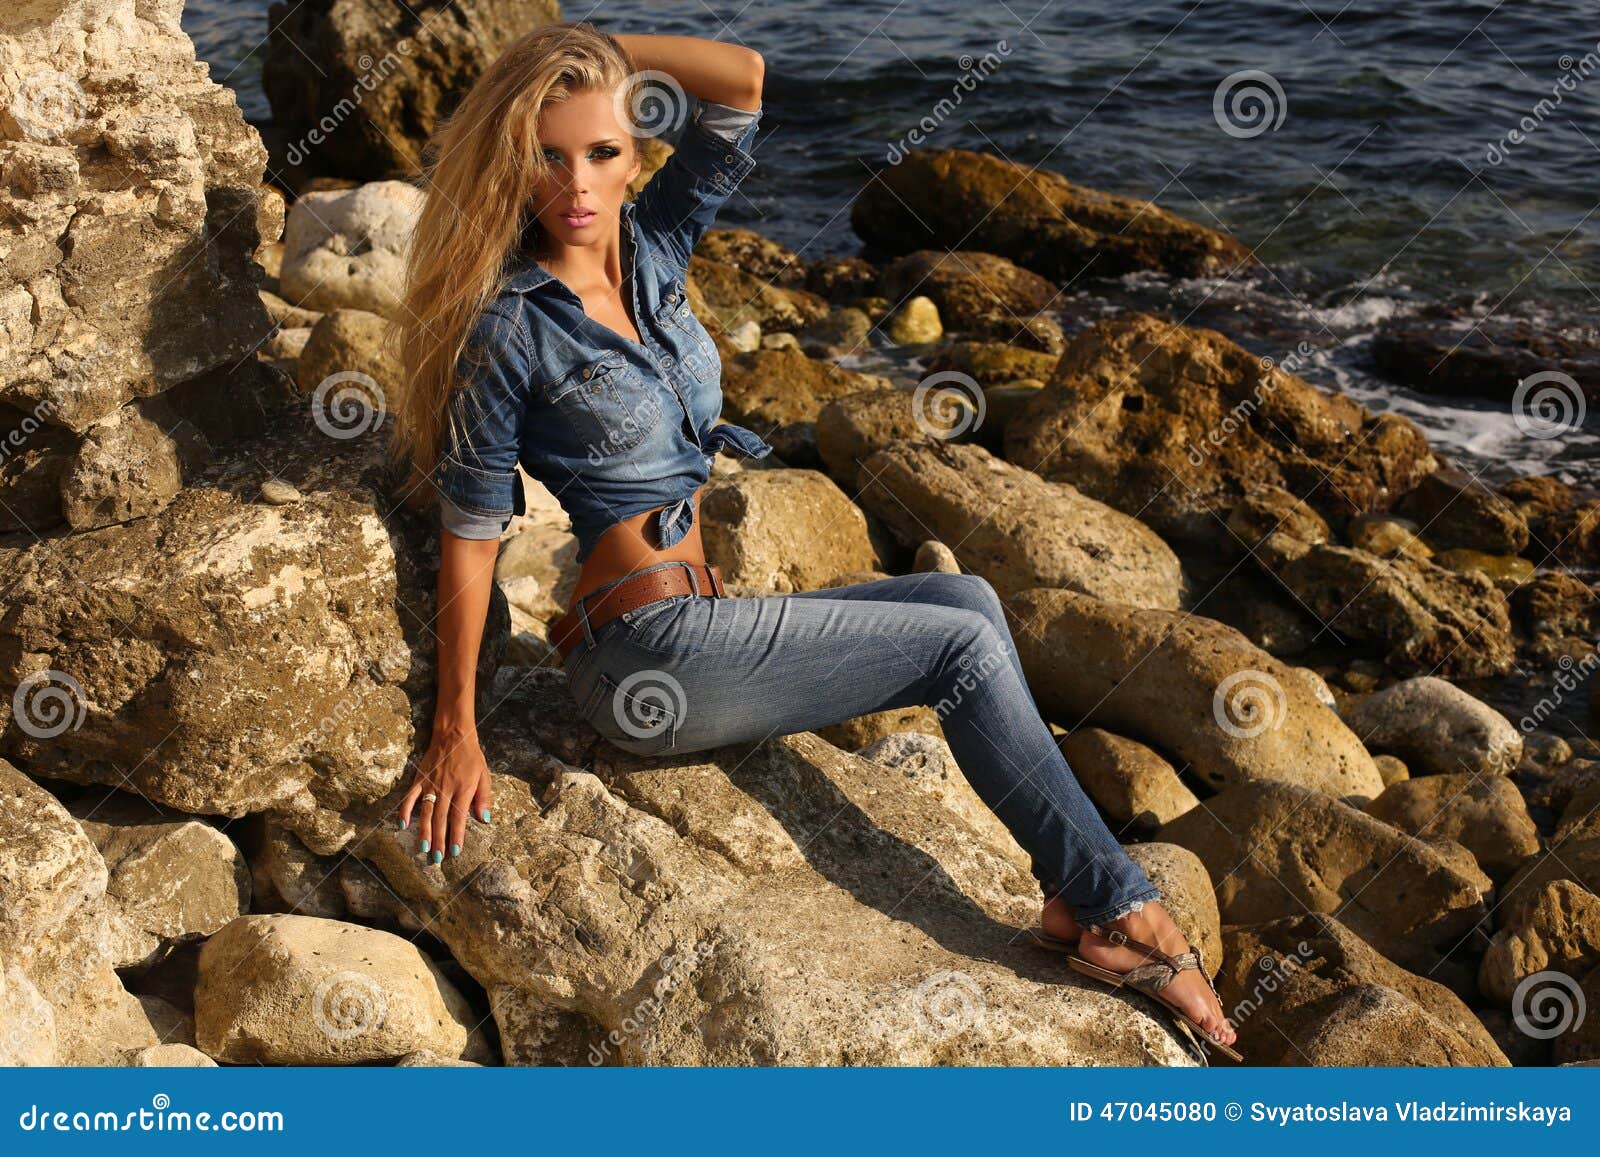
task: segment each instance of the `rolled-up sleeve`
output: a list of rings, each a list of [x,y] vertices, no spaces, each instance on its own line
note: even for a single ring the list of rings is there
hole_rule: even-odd
[[[430,477],[439,496],[440,525],[461,537],[477,539],[499,537],[514,515],[525,514],[526,504],[518,468],[526,409],[530,361],[521,325],[493,308],[483,311],[470,332],[457,365],[457,382],[448,403],[439,459]]]
[[[664,253],[680,269],[686,269],[695,245],[709,227],[722,207],[757,163],[750,148],[757,131],[762,109],[746,110],[698,99],[675,150],[638,196],[637,215],[661,245]]]

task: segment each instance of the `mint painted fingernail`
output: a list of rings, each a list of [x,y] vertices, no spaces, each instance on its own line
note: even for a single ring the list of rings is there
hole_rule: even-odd
[[[442,850],[435,850],[433,853],[433,862],[436,864],[442,863],[444,856]]]
[[[425,856],[428,852],[430,847],[430,841],[423,838],[421,851]]]
[[[459,856],[460,852],[460,846],[457,844],[452,844],[450,850],[451,857]]]
[[[490,810],[484,807],[481,811],[482,820],[486,823],[490,822]]]
[[[409,819],[403,819],[401,825],[403,830],[408,829],[409,825]]]

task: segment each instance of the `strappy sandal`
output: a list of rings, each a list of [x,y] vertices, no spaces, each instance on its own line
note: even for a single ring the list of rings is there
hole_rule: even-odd
[[[1117,929],[1108,929],[1103,925],[1090,925],[1088,929],[1116,944],[1130,946],[1161,958],[1122,972],[1107,969],[1086,960],[1077,954],[1078,943],[1051,936],[1040,929],[1029,929],[1031,938],[1041,946],[1067,954],[1069,965],[1077,971],[1117,988],[1130,987],[1154,999],[1179,1021],[1179,1027],[1199,1046],[1217,1048],[1237,1062],[1243,1062],[1242,1055],[1229,1046],[1212,1038],[1202,1025],[1161,993],[1183,969],[1194,968],[1204,978],[1221,1006],[1220,997],[1204,964],[1199,946],[1174,956],[1157,947],[1134,939]]]

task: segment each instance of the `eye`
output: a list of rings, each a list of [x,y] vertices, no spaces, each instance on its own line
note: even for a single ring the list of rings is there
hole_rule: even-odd
[[[598,146],[588,154],[591,160],[609,160],[621,155],[621,150],[613,146]],[[545,149],[543,155],[550,164],[561,164],[563,159],[559,151],[552,149]]]

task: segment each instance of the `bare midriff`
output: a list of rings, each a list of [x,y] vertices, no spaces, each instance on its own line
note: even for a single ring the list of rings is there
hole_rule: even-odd
[[[653,547],[655,529],[653,523],[661,510],[659,506],[627,518],[607,529],[584,562],[568,606],[569,610],[583,597],[606,583],[662,562],[683,561],[705,566],[698,513],[685,537],[671,548]],[[698,504],[698,490],[693,499]]]

